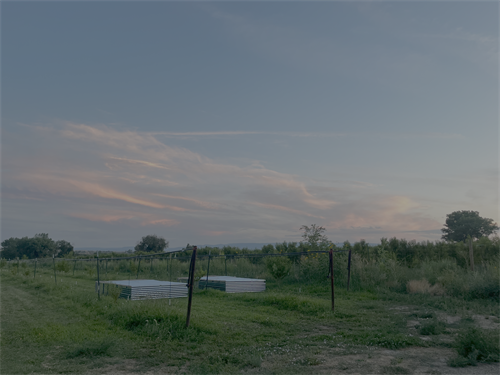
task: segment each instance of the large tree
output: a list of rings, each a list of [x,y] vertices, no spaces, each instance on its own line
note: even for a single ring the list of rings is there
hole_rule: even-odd
[[[9,238],[1,243],[2,248],[1,255],[2,258],[13,259],[17,257],[21,258],[24,256],[30,259],[37,258],[48,257],[57,254],[60,250],[55,242],[51,239],[47,233],[40,233],[31,238],[26,237],[20,238]]]
[[[141,241],[135,246],[135,251],[137,252],[158,253],[163,252],[165,248],[168,248],[169,242],[162,237],[155,235],[148,235],[143,237],[142,237]]]
[[[449,241],[462,242],[466,241],[469,237],[473,239],[478,239],[484,236],[488,236],[496,232],[499,228],[497,224],[491,219],[480,217],[478,211],[456,211],[447,215],[445,226],[442,230],[443,234],[442,239]]]
[[[469,259],[471,270],[474,271],[474,258],[473,239],[478,239],[494,233],[500,228],[492,219],[480,217],[478,211],[456,211],[447,215],[445,226],[442,230],[443,234],[441,238],[448,241],[463,242],[468,241],[469,247]]]

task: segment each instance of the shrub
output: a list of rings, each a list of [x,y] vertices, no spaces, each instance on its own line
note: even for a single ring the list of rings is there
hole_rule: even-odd
[[[449,361],[449,365],[455,367],[463,367],[469,365],[474,365],[478,362],[499,362],[499,349],[498,332],[486,332],[477,328],[470,328],[458,335],[454,345],[457,352],[458,356]]]
[[[446,327],[444,322],[439,321],[438,319],[434,317],[434,318],[427,321],[423,323],[420,327],[419,331],[421,335],[436,335],[440,334],[444,332]]]
[[[66,273],[70,271],[70,264],[64,260],[63,261],[57,262],[56,265],[56,270],[61,272],[65,272]]]
[[[280,280],[289,274],[291,267],[292,263],[288,257],[283,257],[279,256],[277,257],[272,257],[266,258],[265,262],[268,270],[271,274],[276,280]]]

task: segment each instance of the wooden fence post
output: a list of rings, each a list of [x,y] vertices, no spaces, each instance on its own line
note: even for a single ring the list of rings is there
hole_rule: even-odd
[[[34,274],[34,278],[36,278],[36,274],[37,262],[37,257],[35,260]]]

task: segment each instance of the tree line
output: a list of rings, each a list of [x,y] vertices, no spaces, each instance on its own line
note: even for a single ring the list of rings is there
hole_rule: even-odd
[[[30,259],[56,256],[57,257],[63,257],[73,253],[74,249],[70,242],[63,240],[54,241],[47,233],[40,233],[31,238],[27,237],[17,238],[12,237],[3,241],[1,244],[1,258],[10,259],[20,258],[21,259]]]
[[[371,246],[363,240],[352,244],[346,240],[341,246],[336,246],[330,242],[325,234],[325,228],[315,224],[301,226],[303,240],[299,242],[287,242],[265,245],[259,250],[242,249],[225,245],[223,248],[207,247],[197,249],[199,255],[243,255],[247,254],[296,253],[330,249],[339,250],[351,250],[367,261],[374,261],[381,258],[389,258],[409,266],[417,265],[423,261],[453,258],[462,266],[473,265],[474,261],[489,261],[500,253],[500,241],[498,237],[488,238],[500,228],[490,219],[480,217],[478,211],[456,211],[448,215],[443,230],[442,241],[430,241],[420,242],[403,239],[391,238],[382,238],[379,245]],[[56,256],[61,258],[73,254],[73,246],[68,242],[63,240],[55,241],[50,238],[47,233],[40,233],[31,238],[10,238],[2,242],[1,258],[11,259],[20,258],[30,259]],[[165,238],[153,234],[145,236],[138,242],[134,249],[136,255],[163,253],[170,243]],[[175,256],[190,256],[192,247],[188,244],[185,250]],[[130,256],[130,253],[111,253],[112,257]],[[301,258],[296,256],[291,256],[291,261],[296,262]]]

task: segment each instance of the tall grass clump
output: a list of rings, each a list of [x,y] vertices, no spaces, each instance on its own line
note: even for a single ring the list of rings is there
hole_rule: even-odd
[[[457,352],[457,356],[449,361],[449,365],[453,367],[464,367],[470,365],[475,365],[479,362],[499,362],[499,349],[498,331],[489,332],[476,328],[470,328],[460,334],[459,334],[455,342],[454,346]]]
[[[200,326],[195,323],[187,329],[185,325],[186,321],[185,314],[167,310],[164,301],[136,301],[140,303],[128,303],[117,307],[110,312],[108,316],[112,324],[142,336],[152,337],[156,337],[162,340],[177,340],[202,342],[206,335],[215,334],[211,330]]]

